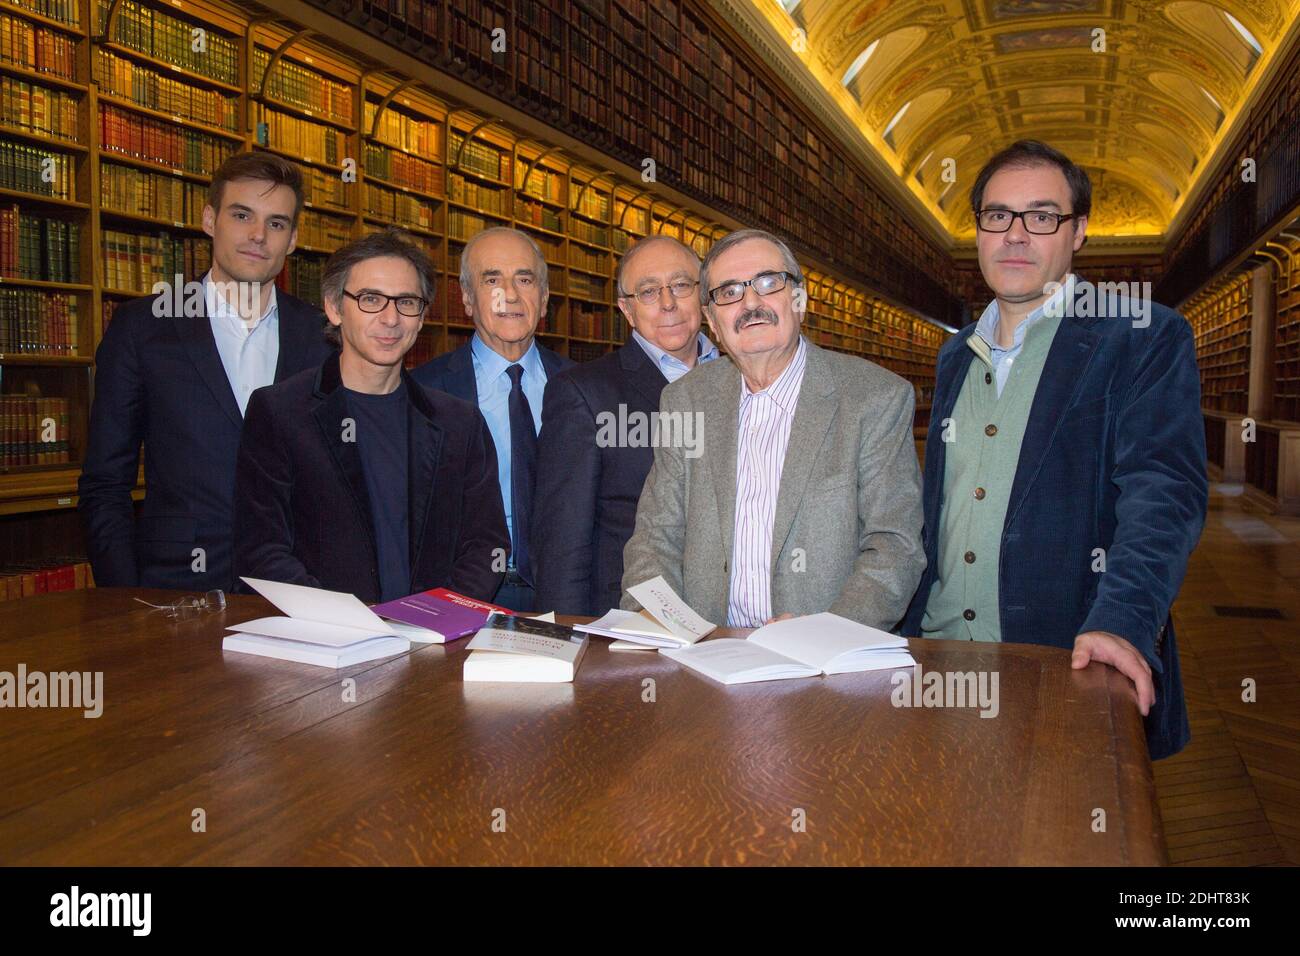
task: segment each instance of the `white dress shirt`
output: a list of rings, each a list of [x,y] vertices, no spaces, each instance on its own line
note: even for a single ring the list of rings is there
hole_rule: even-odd
[[[237,309],[225,299],[209,273],[203,279],[206,311],[220,357],[238,407],[243,416],[253,390],[273,383],[279,354],[278,305],[275,287],[271,289],[266,308],[260,318],[251,323],[243,320]]]
[[[740,390],[735,514],[727,625],[734,627],[759,627],[772,616],[771,585],[772,530],[785,457],[805,370],[807,350],[803,336],[789,365],[767,388],[752,394],[742,376]]]

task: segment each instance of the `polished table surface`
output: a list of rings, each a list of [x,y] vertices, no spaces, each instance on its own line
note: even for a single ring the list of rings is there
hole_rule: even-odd
[[[233,597],[226,612],[177,623],[131,599],[175,599],[169,592],[102,589],[45,595],[0,604],[0,671],[103,671],[103,714],[95,720],[69,709],[0,709],[0,863],[16,864],[1159,864],[1167,859],[1140,719],[1127,681],[1100,664],[1072,673],[1067,652],[1044,647],[913,640],[911,651],[925,671],[998,671],[1000,713],[981,719],[978,709],[897,708],[888,671],[725,687],[652,652],[610,652],[606,640],[594,637],[574,684],[466,684],[460,679],[466,644],[414,645],[411,653],[336,671],[221,651],[224,625],[278,612],[258,597]],[[355,679],[355,701],[344,700],[343,678]]]

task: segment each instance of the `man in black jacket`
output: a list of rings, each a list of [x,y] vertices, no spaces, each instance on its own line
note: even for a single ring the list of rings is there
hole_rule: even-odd
[[[202,279],[188,282],[180,275],[154,285],[153,295],[123,304],[116,312],[97,351],[88,445],[79,482],[80,505],[94,577],[100,586],[146,586],[200,591],[232,587],[232,505],[236,454],[247,401],[255,389],[319,364],[329,352],[321,311],[274,288],[274,281],[296,241],[296,223],[303,203],[301,175],[294,165],[265,152],[232,155],[214,175],[204,214],[204,229],[212,239],[212,267]],[[132,508],[142,442],[145,447],[146,496],[138,519]]]
[[[330,256],[321,279],[326,314],[342,343],[340,353],[282,383],[259,390],[251,400],[238,457],[235,502],[235,564],[238,575],[349,592],[368,602],[387,601],[433,587],[446,587],[479,599],[493,598],[507,568],[509,545],[492,440],[483,417],[472,404],[419,385],[402,367],[403,357],[414,343],[437,284],[429,257],[399,230],[389,229],[350,243]]]
[[[702,315],[698,290],[700,259],[690,248],[669,236],[653,236],[636,243],[621,260],[616,276],[620,308],[634,331],[625,346],[596,360],[559,372],[546,385],[539,446],[537,484],[531,542],[537,585],[536,609],[597,616],[621,604],[624,548],[633,531],[639,496],[654,459],[653,438],[661,391],[698,364],[716,358],[719,350],[700,331]]]

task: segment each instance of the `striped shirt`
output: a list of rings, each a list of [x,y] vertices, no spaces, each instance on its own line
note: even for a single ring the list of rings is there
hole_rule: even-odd
[[[740,393],[735,516],[727,624],[734,627],[758,627],[771,617],[771,564],[772,532],[783,467],[806,364],[807,344],[801,335],[795,355],[785,370],[765,389],[751,394],[742,376]]]

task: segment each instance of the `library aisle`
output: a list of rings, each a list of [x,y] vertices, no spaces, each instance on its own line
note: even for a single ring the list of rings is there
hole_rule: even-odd
[[[281,291],[320,306],[321,272],[336,249],[393,224],[402,227],[434,264],[438,290],[404,363],[412,369],[469,343],[476,331],[461,302],[460,265],[467,243],[485,228],[509,225],[534,239],[547,265],[551,294],[536,339],[568,360],[595,362],[630,340],[615,277],[631,245],[648,236],[671,235],[701,255],[735,228],[758,227],[787,239],[807,277],[803,334],[819,346],[879,363],[911,386],[917,452],[930,437],[939,350],[989,306],[969,197],[979,168],[1000,149],[1025,138],[1058,146],[1092,177],[1094,214],[1073,271],[1097,284],[1115,283],[1176,310],[1189,323],[1198,361],[1208,474],[1214,483],[1209,521],[1174,609],[1191,713],[1192,745],[1153,769],[1170,861],[1176,864],[1295,864],[1300,856],[1300,296],[1300,0],[0,0],[0,603],[94,586],[76,497],[96,380],[96,352],[121,306],[176,278],[201,279],[212,263],[202,219],[214,173],[230,155],[249,150],[281,156],[302,173],[304,196],[296,248],[275,281]],[[146,498],[142,464],[132,498]],[[1248,678],[1260,696],[1242,700]]]

